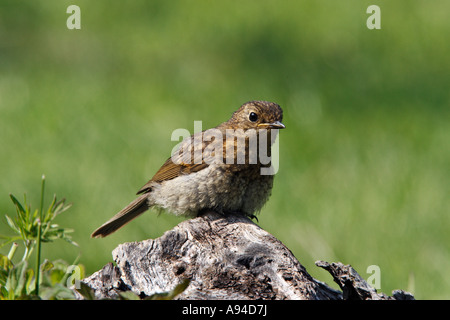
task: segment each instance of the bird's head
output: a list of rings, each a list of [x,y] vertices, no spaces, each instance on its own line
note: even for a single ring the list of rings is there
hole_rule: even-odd
[[[231,118],[227,123],[234,128],[238,128],[246,130],[249,129],[281,129],[286,128],[282,122],[283,112],[280,106],[276,103],[264,101],[251,101],[242,105],[238,110],[234,112]]]

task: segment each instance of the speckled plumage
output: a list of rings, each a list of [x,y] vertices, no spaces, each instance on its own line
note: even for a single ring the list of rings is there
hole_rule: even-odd
[[[154,205],[177,215],[195,216],[200,210],[211,209],[217,212],[225,214],[228,212],[240,212],[247,215],[251,215],[260,210],[269,197],[273,183],[273,175],[261,175],[258,167],[252,165],[248,166],[240,165],[244,168],[241,170],[228,170],[229,165],[222,165],[212,164],[205,169],[198,172],[180,176],[178,178],[158,183],[154,183],[152,190],[148,195],[148,201],[151,207]]]
[[[103,237],[115,231],[151,207],[163,209],[176,215],[195,216],[205,210],[213,210],[222,214],[239,212],[245,215],[252,216],[260,210],[269,198],[273,184],[273,175],[262,174],[261,169],[270,167],[270,163],[262,163],[258,157],[261,146],[270,151],[270,146],[274,139],[273,130],[283,128],[282,119],[282,109],[275,103],[263,101],[251,101],[241,106],[232,116],[230,120],[219,125],[215,128],[203,131],[185,139],[180,145],[177,151],[167,160],[150,181],[137,192],[140,196],[94,232],[92,237]],[[266,145],[256,143],[256,147],[252,142],[260,141],[262,130],[267,134]],[[238,147],[238,141],[245,143],[243,148]]]

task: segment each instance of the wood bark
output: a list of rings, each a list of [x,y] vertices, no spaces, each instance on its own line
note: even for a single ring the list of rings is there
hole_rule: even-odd
[[[240,215],[232,215],[223,216],[211,211],[201,216],[183,222],[156,239],[121,244],[112,252],[116,266],[111,263],[82,281],[92,288],[97,299],[116,299],[120,292],[131,291],[143,298],[159,293],[170,291],[184,280],[189,279],[189,286],[175,299],[268,299],[332,300],[351,299],[413,299],[412,295],[399,290],[390,297],[384,294],[379,294],[363,280],[352,267],[341,263],[329,263],[320,261],[315,264],[330,272],[342,291],[336,290],[324,283],[313,278],[293,255],[291,251],[272,235],[261,228],[248,218]]]

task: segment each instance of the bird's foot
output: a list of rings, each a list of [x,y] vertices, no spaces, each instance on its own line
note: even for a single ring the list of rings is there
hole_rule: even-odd
[[[198,216],[200,216],[206,213],[211,211],[216,213],[222,216],[223,217],[225,217],[229,215],[235,215],[246,216],[253,220],[254,218],[259,224],[259,221],[256,215],[252,214],[248,214],[244,212],[236,210],[229,210],[217,208],[213,208],[215,209],[207,209],[201,210],[198,214]]]
[[[248,217],[253,220],[254,218],[259,224],[259,221],[256,215],[252,214],[249,214]]]

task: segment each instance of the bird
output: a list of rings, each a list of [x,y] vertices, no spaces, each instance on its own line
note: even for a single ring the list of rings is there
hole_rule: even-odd
[[[282,108],[274,102],[253,100],[245,103],[226,121],[213,128],[196,133],[184,139],[151,179],[137,192],[138,197],[92,233],[93,238],[106,237],[151,208],[169,212],[178,216],[195,217],[211,210],[223,215],[232,214],[241,214],[254,219],[269,198],[273,186],[274,174],[271,169],[271,148],[279,129],[284,129]],[[263,151],[267,151],[269,162],[261,156]]]

